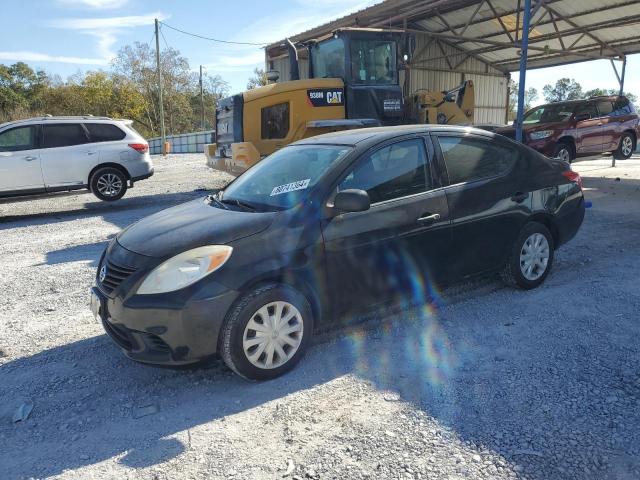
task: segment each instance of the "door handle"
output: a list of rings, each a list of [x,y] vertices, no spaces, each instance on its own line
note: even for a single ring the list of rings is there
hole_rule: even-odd
[[[517,203],[521,203],[528,198],[529,194],[527,193],[522,192],[518,192],[511,197],[511,200]]]
[[[39,157],[33,156],[26,156],[23,158],[27,161],[32,161],[37,159]]]
[[[94,155],[98,153],[99,152],[93,151],[89,151],[88,150],[87,155]]]
[[[439,220],[441,216],[438,213],[434,214],[423,216],[417,219],[418,224],[430,224],[434,223]]]

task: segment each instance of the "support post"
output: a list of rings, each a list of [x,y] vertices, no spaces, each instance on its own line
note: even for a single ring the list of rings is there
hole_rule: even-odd
[[[199,84],[200,90],[201,112],[201,128],[203,132],[205,129],[205,107],[204,103],[203,86],[203,67],[204,66],[200,65],[200,71]]]
[[[627,59],[625,55],[625,57],[623,57],[622,69],[619,82],[620,84],[620,90],[619,94],[623,96],[624,91],[624,87],[626,68]]]
[[[523,143],[523,124],[524,102],[526,83],[527,60],[531,7],[531,0],[524,0],[523,22],[521,44],[521,51],[519,75],[519,82],[518,101],[516,123],[516,141]]]
[[[160,57],[159,27],[159,20],[155,18],[155,29],[156,51],[157,75],[158,82],[160,122],[161,132],[161,148],[163,156],[166,156],[165,143],[166,145],[166,135],[164,119],[163,90]]]

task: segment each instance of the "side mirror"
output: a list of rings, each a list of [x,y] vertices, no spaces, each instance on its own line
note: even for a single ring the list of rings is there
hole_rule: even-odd
[[[591,119],[591,115],[588,113],[580,113],[575,116],[575,120],[578,121],[582,121]]]
[[[370,207],[370,198],[366,191],[357,189],[348,189],[338,193],[334,199],[334,208],[343,212],[360,212],[368,210]]]

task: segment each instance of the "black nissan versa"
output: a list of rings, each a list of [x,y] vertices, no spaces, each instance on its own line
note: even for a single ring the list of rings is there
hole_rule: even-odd
[[[498,270],[507,283],[527,290],[541,285],[551,268],[555,250],[575,235],[584,218],[584,202],[581,179],[566,163],[551,159],[499,135],[471,128],[426,125],[363,129],[323,135],[299,141],[267,157],[216,194],[159,212],[127,228],[112,241],[100,260],[91,308],[111,338],[134,360],[156,364],[189,364],[218,353],[236,373],[251,379],[272,379],[293,367],[307,347],[314,331],[372,306],[409,297],[415,285],[445,285],[463,277]]]

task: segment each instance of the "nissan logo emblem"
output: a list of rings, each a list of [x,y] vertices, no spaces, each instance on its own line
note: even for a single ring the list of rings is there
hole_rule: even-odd
[[[106,265],[103,265],[100,270],[99,273],[99,280],[102,284],[103,283],[106,277],[107,273],[107,269]]]

